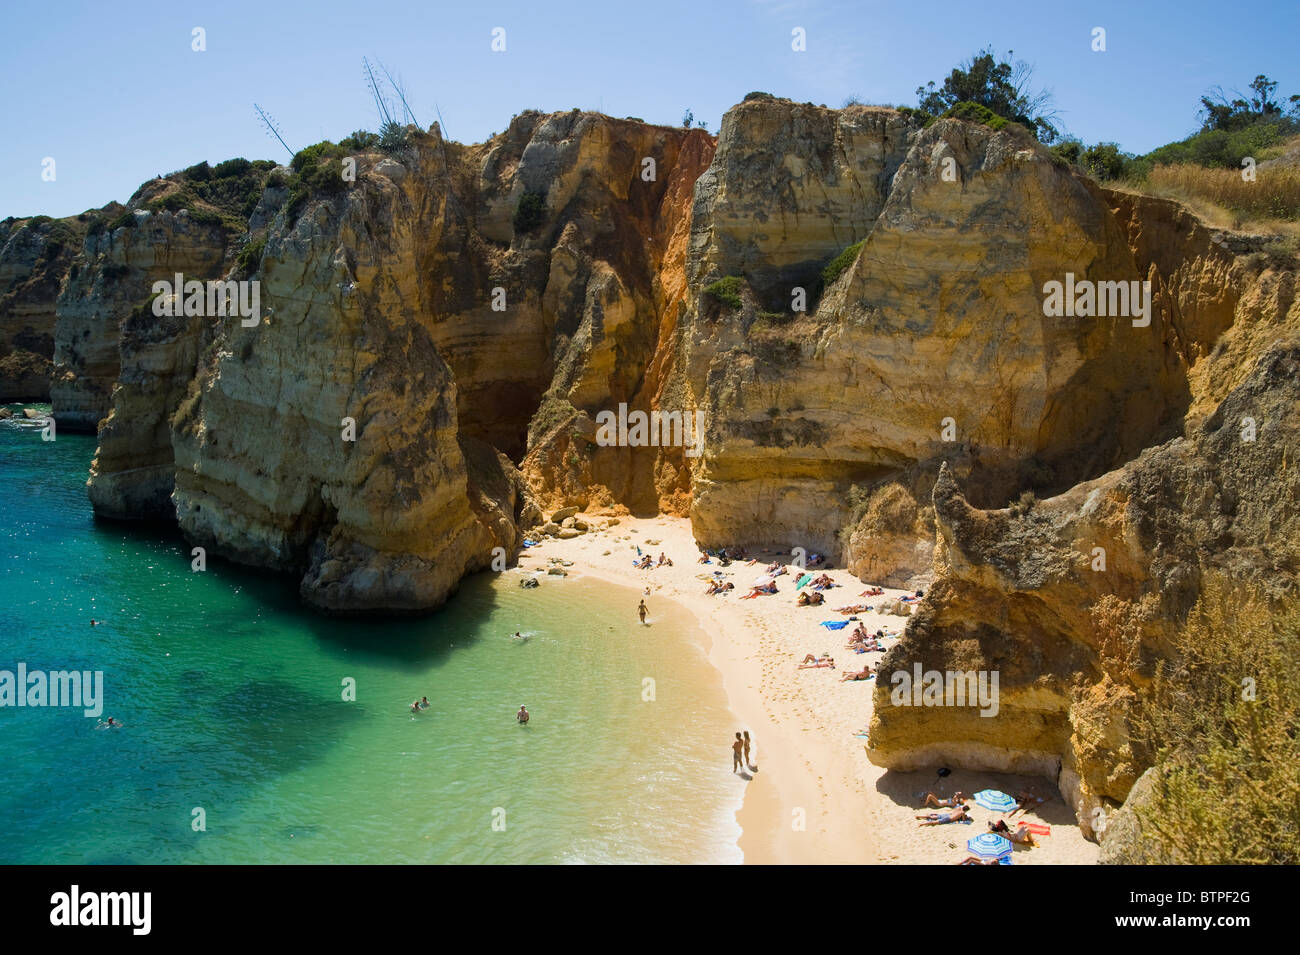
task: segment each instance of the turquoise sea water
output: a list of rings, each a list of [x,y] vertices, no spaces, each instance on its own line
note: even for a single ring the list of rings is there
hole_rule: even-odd
[[[78,709],[0,707],[0,863],[549,862],[737,862],[739,781],[728,772],[733,719],[694,618],[664,606],[644,629],[635,622],[636,592],[581,580],[546,579],[538,590],[520,590],[514,573],[471,577],[446,609],[426,618],[384,622],[328,619],[303,608],[293,582],[210,559],[206,573],[191,572],[188,546],[174,531],[94,521],[84,487],[95,439],[69,434],[47,443],[26,423],[0,422],[0,669],[104,671],[105,712],[125,725],[105,731]],[[412,717],[409,701],[426,694],[432,706]],[[527,728],[513,720],[521,702],[534,714]],[[356,681],[356,702],[342,700],[345,677]],[[206,813],[206,832],[191,827],[196,806]],[[643,700],[646,678],[654,681],[654,701]],[[536,633],[526,643],[510,639],[515,630]]]

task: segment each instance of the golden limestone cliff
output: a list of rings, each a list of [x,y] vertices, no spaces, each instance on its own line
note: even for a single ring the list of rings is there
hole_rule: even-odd
[[[0,221],[0,402],[45,401],[49,399],[49,383],[54,352],[55,304],[63,281],[79,249],[90,214],[56,220],[44,216]]]
[[[134,310],[148,305],[155,280],[173,280],[177,272],[196,280],[218,278],[224,271],[229,238],[220,225],[198,221],[182,210],[175,212],[134,209],[131,223],[89,234],[57,300],[54,365],[50,389],[54,415],[61,429],[95,433],[100,421],[109,415],[112,394],[121,370],[120,331]]]
[[[951,471],[944,467],[932,493],[937,537],[933,585],[902,639],[881,663],[868,753],[876,764],[904,770],[938,762],[1045,775],[1056,780],[1085,827],[1124,798],[1153,757],[1132,739],[1131,710],[1198,599],[1211,589],[1280,607],[1295,602],[1300,571],[1300,479],[1293,464],[1300,432],[1292,414],[1300,396],[1300,308],[1295,300],[1294,263],[1284,269],[1235,265],[1229,287],[1244,287],[1232,323],[1208,354],[1190,331],[1201,319],[1191,302],[1175,308],[1168,337],[1189,354],[1202,354],[1189,379],[1196,387],[1185,434],[1146,450],[1134,461],[1046,500],[1026,499],[1008,508],[982,511],[966,502]],[[919,667],[924,671],[983,671],[1000,673],[1000,706],[992,718],[968,707],[910,705],[896,697],[892,674]],[[1197,288],[1193,268],[1182,287]]]
[[[926,126],[889,108],[829,109],[756,95],[726,113],[719,136],[587,113],[522,113],[488,143],[466,146],[410,129],[404,149],[351,152],[357,178],[304,190],[277,172],[248,221],[239,255],[164,215],[88,242],[59,302],[64,414],[98,421],[114,397],[89,485],[98,512],[119,517],[168,517],[211,553],[294,575],[307,602],[330,612],[417,612],[440,605],[465,575],[506,554],[558,508],[688,513],[701,544],[776,544],[826,553],[869,582],[927,585],[926,599],[884,669],[999,670],[1002,696],[996,717],[954,707],[894,706],[882,680],[869,744],[872,760],[898,769],[943,762],[1049,774],[1083,814],[1121,800],[1151,758],[1131,745],[1126,710],[1206,583],[1221,580],[1274,598],[1294,575],[1294,429],[1282,410],[1295,399],[1295,261],[1254,252],[1248,238],[1212,232],[1174,202],[1101,188],[1052,156],[1022,130],[944,119]],[[260,282],[260,319],[164,316],[137,307],[156,271]],[[641,412],[699,425],[669,441],[608,439]],[[1237,443],[1244,417],[1259,422],[1256,442]]]
[[[1128,460],[1178,420],[1187,401],[1185,356],[1169,338],[1162,281],[1193,281],[1181,273],[1166,277],[1130,244],[1127,223],[1103,192],[1060,164],[1022,132],[944,120],[912,133],[892,111],[854,109],[837,112],[785,104],[745,104],[728,114],[714,166],[697,187],[693,260],[698,288],[733,272],[744,278],[739,309],[700,294],[688,327],[683,374],[707,413],[708,438],[693,485],[692,519],[704,543],[766,539],[835,553],[839,529],[867,516],[867,524],[849,529],[846,562],[862,575],[895,583],[929,572],[929,491],[940,460],[952,458],[983,503],[1000,503],[1033,478],[1062,488]],[[1148,321],[1113,316],[1064,320],[1043,315],[1046,281],[1138,283],[1156,275]],[[757,180],[772,182],[774,169],[799,169],[802,188],[716,187],[724,164],[762,171]],[[781,116],[827,113],[839,124],[818,142],[772,127],[772,111]],[[840,275],[822,290],[814,271],[851,242],[862,242]],[[839,222],[835,199],[870,211],[847,233],[819,216]],[[736,205],[750,209],[748,224],[730,226],[736,236],[757,235],[747,244],[710,224],[712,215],[734,224]],[[1202,233],[1202,250],[1181,246],[1176,256],[1232,261]],[[869,142],[841,168],[829,143]],[[1231,301],[1216,314],[1198,315],[1208,328],[1231,314]],[[792,313],[791,300],[807,290],[809,310]],[[729,139],[729,130],[753,123],[758,129]]]
[[[661,326],[685,293],[683,270],[691,186],[713,150],[709,135],[577,113],[522,114],[506,133],[481,146],[466,147],[416,132],[395,156],[359,154],[356,183],[298,204],[269,188],[250,231],[266,241],[256,271],[262,320],[159,315],[142,308],[126,319],[120,339],[123,370],[92,475],[91,496],[100,514],[142,517],[170,509],[191,541],[242,562],[301,575],[304,598],[330,612],[415,612],[440,605],[465,573],[484,567],[496,553],[517,551],[519,523],[529,527],[543,516],[530,485],[548,506],[559,506],[572,491],[586,502],[686,498],[686,470],[662,465],[669,479],[634,480],[623,448],[586,446],[582,458],[585,480],[572,480],[581,416],[619,401],[648,404],[656,386]],[[525,197],[536,197],[534,220],[520,218]],[[511,463],[523,458],[527,480]],[[641,453],[654,474],[652,451]]]

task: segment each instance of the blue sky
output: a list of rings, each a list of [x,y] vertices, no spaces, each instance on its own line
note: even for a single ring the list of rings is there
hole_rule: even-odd
[[[379,124],[362,76],[361,57],[379,58],[402,79],[422,127],[436,120],[436,102],[451,138],[472,143],[502,130],[520,110],[585,108],[675,125],[688,107],[715,132],[722,113],[752,89],[837,107],[851,94],[868,103],[915,104],[915,90],[988,44],[1033,63],[1037,84],[1052,90],[1063,126],[1088,143],[1110,139],[1138,153],[1194,131],[1199,96],[1213,85],[1243,89],[1259,71],[1280,82],[1280,94],[1300,93],[1300,1],[1262,0],[1242,4],[1191,0],[1095,0],[1089,4],[1019,0],[880,2],[874,0],[655,0],[651,2],[389,2],[385,0],[94,2],[8,4],[0,48],[5,123],[0,163],[0,216],[44,213],[61,217],[127,197],[147,178],[198,162],[240,156],[286,160],[287,152],[264,132],[252,111],[255,100],[273,114],[293,149]],[[1099,25],[1107,30],[1107,52],[1091,51],[1091,30]],[[506,52],[491,51],[492,29],[506,28]],[[806,30],[807,52],[791,50],[791,30]],[[193,27],[206,30],[206,52],[191,50]],[[55,182],[41,181],[43,158],[55,158]]]

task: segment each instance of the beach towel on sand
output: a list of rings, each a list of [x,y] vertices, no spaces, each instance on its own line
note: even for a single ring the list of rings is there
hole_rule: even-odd
[[[848,621],[822,621],[820,625],[832,630],[838,630],[848,626]]]
[[[1022,826],[1036,835],[1050,836],[1051,832],[1050,826],[1045,824],[1031,823],[1027,823]]]

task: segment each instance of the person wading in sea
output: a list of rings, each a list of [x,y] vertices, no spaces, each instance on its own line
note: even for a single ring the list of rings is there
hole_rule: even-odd
[[[520,725],[526,725],[530,719],[530,715],[526,709],[526,705],[521,705],[517,714],[517,719]]]
[[[645,604],[644,600],[639,602],[638,611],[640,621],[644,626],[648,610]]]
[[[743,768],[742,757],[742,753],[745,745],[740,732],[735,733],[735,740],[732,744],[733,752],[733,774],[739,768]]]

